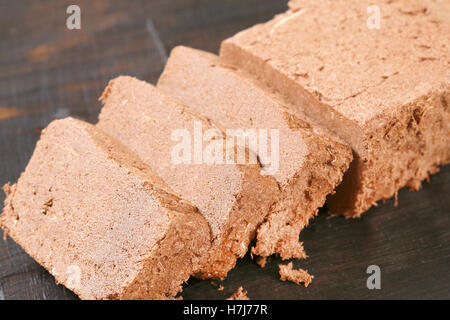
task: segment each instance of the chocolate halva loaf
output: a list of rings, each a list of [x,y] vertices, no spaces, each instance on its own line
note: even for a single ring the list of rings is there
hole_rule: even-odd
[[[221,123],[227,128],[237,129],[278,130],[278,147],[271,153],[278,152],[278,166],[270,165],[274,171],[270,173],[276,180],[281,191],[281,197],[273,207],[270,215],[258,230],[256,246],[251,250],[255,254],[266,257],[277,252],[283,259],[302,258],[306,256],[299,238],[299,233],[317,213],[318,209],[324,205],[327,195],[331,193],[340,182],[352,159],[352,153],[350,148],[331,138],[304,118],[291,114],[286,106],[274,95],[260,86],[254,79],[244,72],[237,70],[222,62],[217,55],[185,47],[176,47],[172,51],[165,69],[158,82],[158,87],[177,98],[197,111]],[[266,150],[258,145],[255,151],[262,160]]]
[[[450,2],[427,0],[420,1],[316,0],[294,0],[289,3],[290,10],[266,23],[256,25],[235,35],[222,43],[220,55],[231,65],[243,69],[256,76],[269,87],[282,95],[286,102],[293,105],[295,111],[306,115],[344,140],[353,148],[356,157],[334,197],[327,203],[332,212],[358,217],[378,201],[390,198],[405,186],[415,190],[419,189],[423,180],[437,171],[439,165],[450,163],[450,111],[448,106],[450,99]]]
[[[110,82],[101,99],[104,103],[97,126],[120,141],[138,154],[175,192],[195,205],[208,221],[212,230],[213,243],[209,254],[205,256],[204,262],[194,275],[203,278],[224,277],[235,265],[237,258],[244,256],[257,228],[264,220],[278,197],[278,187],[273,177],[261,175],[259,164],[217,163],[207,163],[197,158],[194,144],[202,143],[195,136],[200,126],[200,133],[215,130],[222,136],[224,146],[228,138],[222,133],[221,125],[214,122],[149,84],[131,77],[119,77]],[[173,161],[173,152],[179,142],[172,140],[174,132],[186,132],[193,146],[188,146],[191,157],[182,162]],[[200,140],[204,138],[201,134]]]
[[[7,196],[3,213],[0,217],[0,226],[29,254],[55,277],[57,282],[65,285],[83,299],[171,299],[182,289],[181,284],[186,281],[210,246],[210,229],[206,221],[191,204],[175,195],[137,156],[94,126],[71,118],[54,121],[44,130],[29,163],[16,184],[4,186]]]
[[[134,78],[120,77],[111,81],[101,97],[104,104],[97,127],[71,118],[54,121],[44,130],[29,163],[16,184],[3,187],[7,195],[0,221],[0,227],[63,284],[84,299],[172,299],[180,292],[182,283],[192,275],[203,278],[225,277],[256,236],[257,242],[251,253],[264,257],[277,252],[284,259],[306,257],[298,236],[327,198],[330,211],[352,217],[359,216],[378,201],[390,198],[404,186],[417,190],[429,175],[438,171],[438,166],[450,163],[450,49],[450,1],[380,0],[291,0],[287,12],[239,33],[221,43],[220,57],[193,49],[178,47],[173,51],[157,88]],[[249,129],[280,133],[277,137],[269,136],[265,150],[233,144],[240,138],[228,134],[228,129],[244,129],[238,134],[250,141]],[[234,152],[228,159],[228,142],[236,154],[242,152],[250,163],[237,163]],[[268,162],[267,150],[273,155],[280,151],[276,163]],[[223,163],[209,162],[211,158],[216,161],[224,155]],[[298,271],[294,280],[305,274]]]

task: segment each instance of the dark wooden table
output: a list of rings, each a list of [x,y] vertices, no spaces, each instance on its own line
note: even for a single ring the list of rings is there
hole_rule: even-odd
[[[49,0],[0,0],[0,184],[16,181],[30,158],[41,129],[53,119],[74,116],[95,123],[100,107],[98,99],[109,79],[121,74],[127,74],[155,83],[171,48],[180,44],[217,52],[221,40],[249,26],[269,19],[286,8],[286,0],[116,0],[75,1]],[[310,258],[293,263],[310,271],[316,277],[309,288],[279,281],[278,269],[279,259],[273,257],[263,270],[248,257],[241,260],[225,281],[203,281],[191,279],[182,294],[185,299],[220,299],[230,296],[240,285],[248,290],[249,297],[256,299],[392,299],[413,298],[450,299],[450,167],[446,166],[425,185],[422,190],[414,193],[404,190],[399,193],[399,206],[395,207],[392,200],[373,209],[360,219],[329,218],[324,210],[301,235]],[[75,295],[63,287],[55,284],[55,280],[10,239],[0,242],[0,299],[75,299]],[[82,21],[81,30],[66,30],[66,7],[74,3],[81,7]],[[381,267],[381,290],[368,290],[366,268],[374,264]],[[222,291],[217,290],[219,283],[226,288]]]

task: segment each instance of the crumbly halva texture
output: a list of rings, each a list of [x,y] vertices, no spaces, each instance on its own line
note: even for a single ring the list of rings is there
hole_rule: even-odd
[[[15,185],[4,187],[7,194],[4,210],[0,218],[0,225],[20,246],[55,277],[56,281],[66,286],[83,299],[172,299],[182,288],[182,284],[198,266],[201,257],[208,251],[210,244],[210,230],[207,222],[194,206],[174,194],[135,154],[94,126],[71,118],[54,121],[45,129],[26,168]]]
[[[337,192],[328,202],[330,211],[348,216],[359,216],[378,201],[390,198],[405,186],[413,190],[419,189],[423,180],[437,171],[439,165],[450,163],[450,111],[448,106],[450,99],[450,2],[429,0],[413,1],[376,1],[381,13],[380,28],[372,27],[377,22],[370,19],[366,9],[374,3],[368,0],[294,0],[289,3],[290,10],[263,24],[259,24],[241,32],[223,42],[220,55],[232,66],[243,69],[254,75],[294,107],[293,112],[306,115],[344,140],[353,148],[356,157]]]
[[[237,258],[244,256],[251,241],[254,237],[258,226],[263,222],[278,197],[279,191],[276,181],[272,177],[260,175],[260,164],[226,164],[195,162],[194,155],[186,162],[178,163],[172,159],[174,149],[180,142],[173,139],[173,134],[180,131],[192,138],[191,142],[195,145],[196,133],[200,125],[204,132],[214,130],[218,133],[217,140],[223,139],[223,147],[227,144],[227,138],[221,130],[221,126],[195,111],[149,84],[131,77],[120,77],[111,81],[101,98],[104,106],[99,117],[98,126],[133,150],[178,194],[197,206],[211,226],[213,239],[213,243],[210,253],[204,257],[204,262],[195,275],[201,278],[223,278],[234,266]],[[245,152],[248,158],[250,153],[246,148]]]
[[[256,259],[256,263],[262,268],[266,268],[265,267],[268,261],[268,257],[264,256],[261,256]]]
[[[226,299],[229,300],[250,300],[247,295],[247,291],[243,289],[242,285],[241,287],[238,288],[238,289],[233,295]]]
[[[280,280],[283,281],[289,281],[293,282],[297,284],[303,283],[305,287],[308,287],[311,283],[314,276],[310,275],[307,270],[299,269],[293,269],[293,263],[291,262],[286,265],[280,264],[279,263],[279,268]]]
[[[245,132],[249,129],[266,130],[269,154],[278,152],[277,166],[267,161],[262,161],[265,168],[270,167],[266,174],[270,174],[277,180],[281,193],[280,198],[272,208],[272,212],[258,230],[256,246],[252,248],[252,253],[261,256],[267,256],[278,253],[283,259],[307,257],[299,238],[299,233],[317,213],[319,208],[325,203],[326,198],[340,182],[353,157],[350,148],[327,135],[320,127],[314,125],[304,117],[300,117],[289,112],[289,107],[282,103],[278,97],[263,87],[252,77],[246,73],[223,63],[218,56],[206,52],[185,47],[177,47],[172,51],[164,71],[158,82],[158,87],[164,90],[199,112],[214,120],[218,121],[228,129],[240,129]],[[266,157],[265,150],[259,146],[264,142],[260,140],[254,150],[262,160]],[[278,130],[278,147],[272,148],[271,133],[274,129]],[[248,139],[247,144],[252,148]]]

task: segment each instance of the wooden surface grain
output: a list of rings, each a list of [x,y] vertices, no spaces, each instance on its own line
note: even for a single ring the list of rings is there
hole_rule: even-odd
[[[101,106],[97,99],[109,80],[120,74],[127,74],[155,83],[172,47],[181,44],[217,53],[221,40],[253,24],[267,20],[273,15],[286,9],[286,0],[134,0],[126,1],[98,0],[94,1],[30,0],[12,1],[0,0],[0,184],[16,181],[28,162],[40,132],[51,120],[71,115],[95,123]],[[308,288],[279,281],[278,266],[280,259],[272,258],[263,270],[248,257],[241,260],[225,281],[204,281],[192,279],[186,285],[182,296],[186,299],[220,299],[228,297],[241,285],[252,299],[378,299],[383,298],[394,299],[411,298],[450,299],[450,167],[446,166],[417,192],[402,190],[399,194],[399,204],[396,208],[391,200],[371,210],[360,219],[328,218],[325,209],[300,236],[310,258],[300,261],[294,261],[294,265],[308,270],[316,277]],[[63,287],[55,284],[55,280],[10,239],[0,242],[0,299],[76,299],[75,295]],[[82,30],[69,30],[65,27],[66,9],[69,4],[79,4],[82,15]],[[375,264],[381,267],[382,290],[368,290],[366,268]],[[218,292],[218,285],[223,285],[225,289]]]

